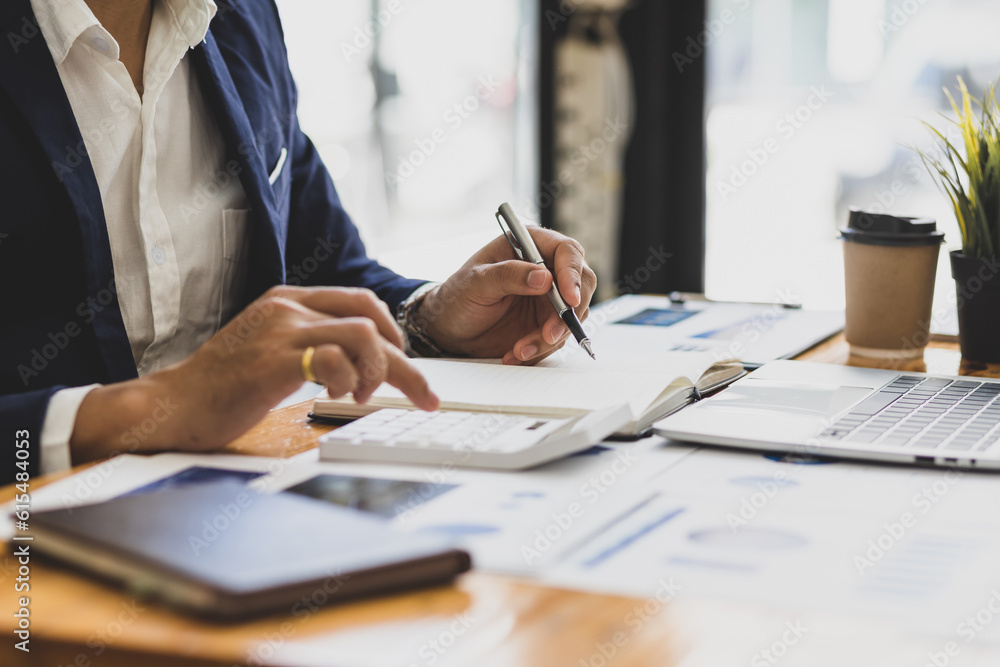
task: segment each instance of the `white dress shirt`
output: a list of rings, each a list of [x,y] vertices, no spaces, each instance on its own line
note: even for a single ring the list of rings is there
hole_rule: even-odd
[[[235,313],[246,275],[247,212],[236,161],[227,162],[220,128],[207,107],[186,53],[204,39],[217,6],[210,0],[155,0],[145,59],[141,98],[119,56],[119,45],[82,0],[30,0],[70,102],[99,185],[110,243],[116,288],[126,331],[140,376],[186,358]],[[58,391],[50,403],[41,432],[43,474],[70,467],[69,443],[79,406],[95,385]]]

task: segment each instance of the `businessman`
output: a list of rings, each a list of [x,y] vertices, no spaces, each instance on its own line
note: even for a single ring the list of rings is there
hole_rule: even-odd
[[[437,408],[438,400],[404,353],[503,357],[507,364],[533,363],[559,348],[569,335],[544,296],[555,279],[567,302],[585,318],[596,281],[577,242],[545,229],[532,232],[552,272],[516,260],[502,236],[489,243],[441,286],[403,278],[369,258],[316,150],[298,126],[295,91],[274,0],[98,0],[7,0],[0,9],[0,164],[0,283],[5,297],[0,324],[0,427],[3,483],[126,451],[208,451],[219,448],[252,426],[306,378],[325,383],[332,394],[365,402],[383,381],[396,386],[424,410]]]

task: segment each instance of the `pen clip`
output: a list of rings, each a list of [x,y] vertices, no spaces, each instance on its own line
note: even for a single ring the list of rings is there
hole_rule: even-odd
[[[505,226],[499,211],[494,214],[505,237],[512,248],[517,258],[521,260],[525,260],[525,254],[521,248],[517,243],[515,238],[513,238],[511,233]]]

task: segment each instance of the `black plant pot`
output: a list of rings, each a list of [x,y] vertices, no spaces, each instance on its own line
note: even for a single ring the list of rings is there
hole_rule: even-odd
[[[967,359],[981,362],[992,363],[1000,362],[1000,258],[989,258],[981,259],[968,257],[957,251],[950,252],[952,274],[956,282],[959,329],[959,340],[962,356]]]

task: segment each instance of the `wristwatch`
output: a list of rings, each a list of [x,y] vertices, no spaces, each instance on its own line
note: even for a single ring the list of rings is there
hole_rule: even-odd
[[[446,356],[445,352],[439,347],[427,333],[425,329],[425,322],[418,312],[427,294],[437,287],[439,283],[429,282],[422,285],[412,292],[397,308],[396,319],[404,334],[407,355],[413,357],[441,357]]]

